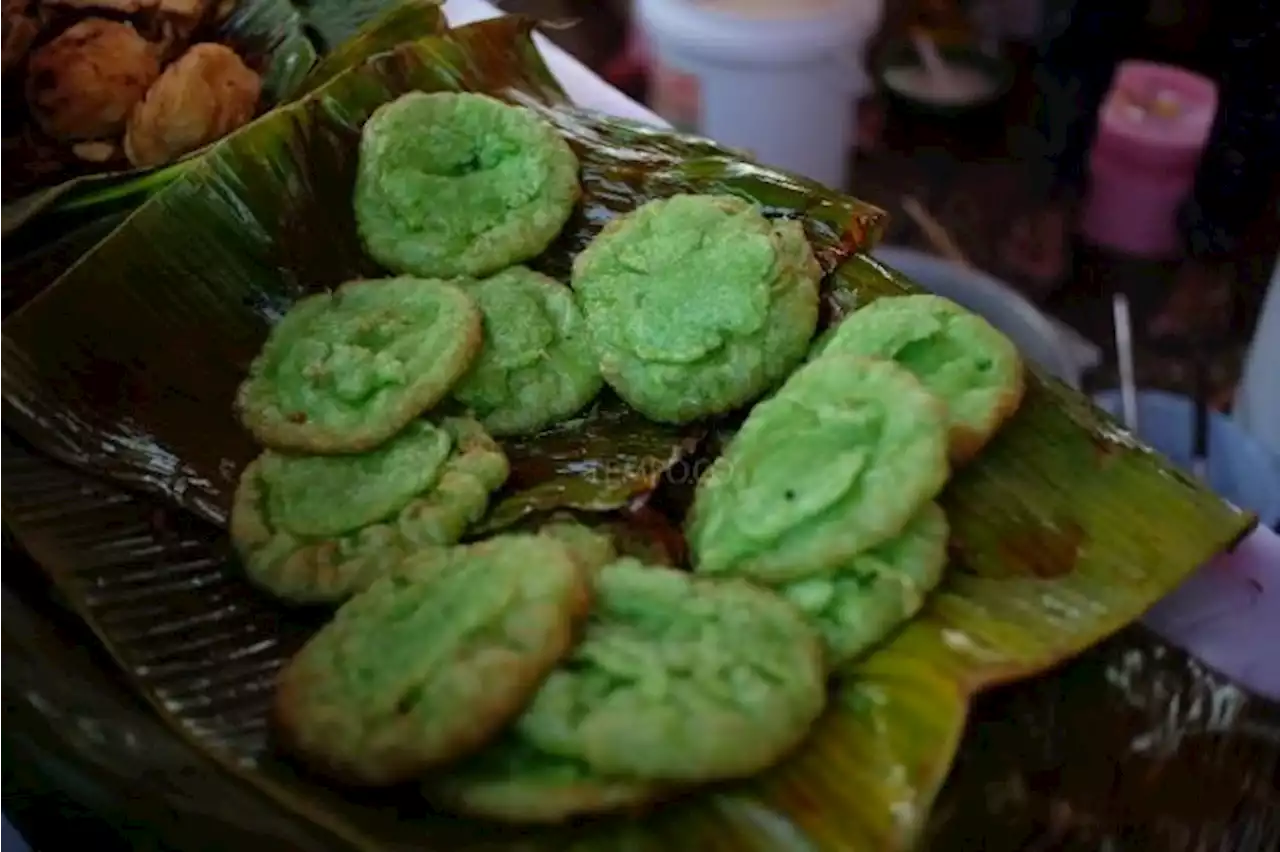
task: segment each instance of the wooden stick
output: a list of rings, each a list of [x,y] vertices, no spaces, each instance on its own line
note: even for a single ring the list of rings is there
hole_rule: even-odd
[[[973,266],[946,229],[929,212],[914,196],[906,195],[900,200],[903,210],[922,232],[936,253],[952,261],[968,267]]]

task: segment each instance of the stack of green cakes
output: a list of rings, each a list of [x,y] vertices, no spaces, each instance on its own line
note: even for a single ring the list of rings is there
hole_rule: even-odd
[[[538,254],[557,236],[579,195],[576,157],[556,132],[527,112],[481,96],[415,94],[388,105],[371,116],[363,135],[355,205],[360,231],[370,254],[401,277],[356,282],[297,302],[273,330],[237,396],[241,422],[269,449],[243,472],[231,515],[232,539],[254,581],[281,597],[296,602],[336,602],[367,586],[406,556],[423,548],[453,545],[486,510],[490,494],[505,483],[509,465],[492,437],[533,432],[577,412],[597,395],[602,383],[581,314],[568,287],[517,264]]]
[[[272,330],[235,401],[241,421],[267,449],[243,471],[231,518],[232,541],[255,582],[291,602],[340,604],[333,617],[281,671],[275,705],[279,739],[308,765],[344,783],[367,786],[416,783],[433,804],[455,812],[511,821],[549,821],[646,804],[701,784],[750,776],[773,765],[803,740],[826,703],[826,678],[912,617],[942,577],[949,528],[936,500],[954,464],[972,457],[1021,402],[1023,368],[1011,344],[981,320],[940,298],[908,297],[876,301],[815,342],[821,272],[799,221],[768,219],[758,207],[735,197],[680,195],[654,201],[610,222],[573,263],[571,287],[526,268],[559,234],[580,196],[577,160],[555,129],[532,112],[479,95],[413,93],[378,109],[364,127],[354,202],[358,231],[370,255],[396,277],[356,282],[300,300]],[[587,407],[606,384],[629,406],[655,422],[682,423],[742,410],[764,396],[699,485],[686,528],[693,572],[622,556],[605,530],[555,518],[532,530],[462,543],[509,475],[501,438],[537,432]]]
[[[231,538],[252,580],[282,598],[301,603],[336,602],[363,588],[419,547],[451,545],[486,511],[489,497],[508,477],[507,457],[479,423],[468,417],[423,417],[440,403],[468,369],[480,347],[481,314],[474,300],[456,285],[405,278],[353,284],[302,300],[276,326],[237,395],[236,405],[243,423],[268,449],[242,472],[231,512]]]
[[[430,802],[454,812],[516,822],[552,822],[583,814],[642,806],[699,783],[750,776],[771,766],[802,741],[827,702],[820,641],[799,612],[786,601],[747,582],[699,579],[688,573],[617,556],[607,537],[563,521],[534,533],[508,533],[471,545],[421,551],[348,602],[281,672],[276,700],[276,725],[284,742],[309,765],[340,781],[369,787],[417,781]]]
[[[983,320],[940,297],[922,295],[883,299],[857,311],[816,344],[813,359],[789,378],[771,399],[756,406],[700,484],[685,528],[697,573],[744,577],[777,590],[805,613],[822,633],[833,668],[855,659],[916,613],[944,574],[948,528],[944,512],[934,501],[947,482],[952,464],[971,458],[1017,408],[1023,394],[1023,366],[1012,343]]]

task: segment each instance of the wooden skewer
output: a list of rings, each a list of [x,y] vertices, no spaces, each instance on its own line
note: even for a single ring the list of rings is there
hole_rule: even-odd
[[[955,242],[949,233],[914,196],[908,195],[902,198],[901,203],[903,210],[923,233],[936,253],[966,267],[972,266],[967,257]]]
[[[1128,299],[1124,293],[1118,292],[1113,295],[1113,320],[1121,394],[1122,410],[1122,420],[1129,430],[1136,433],[1139,429],[1139,413],[1132,339],[1132,326]]]

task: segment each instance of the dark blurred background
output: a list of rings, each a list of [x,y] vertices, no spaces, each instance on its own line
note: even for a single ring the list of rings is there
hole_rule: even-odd
[[[998,47],[1016,68],[1014,86],[996,114],[970,119],[940,119],[905,113],[874,90],[858,105],[859,127],[850,191],[890,211],[893,219],[885,242],[929,250],[932,244],[901,208],[904,196],[914,196],[945,228],[971,263],[1017,288],[1046,311],[1065,320],[1104,349],[1104,363],[1085,378],[1088,389],[1116,386],[1110,294],[1120,289],[1130,295],[1138,338],[1135,352],[1138,386],[1193,393],[1196,359],[1208,364],[1208,396],[1220,406],[1229,402],[1280,245],[1279,195],[1274,191],[1267,212],[1252,228],[1229,262],[1230,305],[1219,325],[1195,335],[1154,340],[1143,329],[1169,297],[1177,263],[1131,259],[1075,242],[1065,282],[1048,293],[1019,277],[1002,256],[1002,242],[1020,211],[1028,206],[1025,160],[1036,93],[1031,76],[1035,52],[1033,38],[1007,39]],[[651,83],[644,67],[620,60],[628,45],[629,0],[499,0],[503,9],[558,23],[545,31],[554,41],[637,100],[647,103]],[[1210,11],[1209,0],[1153,0],[1141,37],[1128,54],[1198,69],[1205,59],[1197,44],[1203,39]],[[868,66],[915,27],[927,28],[940,43],[979,39],[973,15],[960,0],[903,0],[885,3],[884,18],[866,53]]]

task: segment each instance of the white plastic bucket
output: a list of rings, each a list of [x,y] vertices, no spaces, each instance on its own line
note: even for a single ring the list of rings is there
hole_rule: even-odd
[[[653,108],[672,124],[749,151],[762,163],[792,171],[833,187],[844,187],[855,134],[855,99],[867,86],[861,51],[880,19],[881,0],[635,0],[635,12],[655,66]]]

